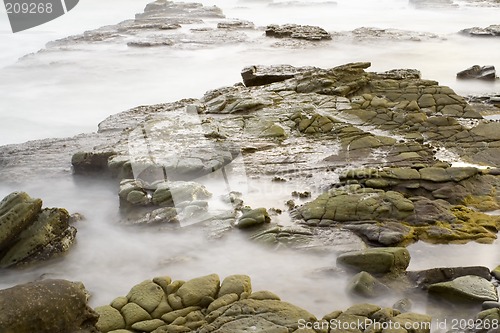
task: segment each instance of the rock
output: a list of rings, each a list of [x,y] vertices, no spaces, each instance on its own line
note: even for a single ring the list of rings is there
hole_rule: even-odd
[[[500,265],[498,265],[498,266],[494,268],[491,272],[491,273],[493,276],[494,277],[498,280],[500,280]]]
[[[128,303],[120,311],[125,321],[126,325],[126,327],[130,327],[135,323],[152,319],[151,315],[145,310],[141,307],[135,303]]]
[[[491,37],[500,36],[500,25],[491,25],[485,28],[475,27],[462,30],[461,33],[476,37]]]
[[[120,312],[120,311],[109,305],[105,305],[107,306],[103,306],[95,308],[96,313],[99,315],[99,319],[96,325],[98,329],[102,332],[107,332],[125,328],[125,321]]]
[[[115,153],[111,151],[105,152],[79,152],[74,154],[71,160],[71,162],[73,169],[76,174],[82,174],[96,172],[102,172],[107,170],[109,158],[115,155]]]
[[[267,211],[265,208],[259,208],[244,213],[237,221],[236,226],[241,229],[257,226],[266,223],[270,223],[271,220]]]
[[[482,80],[493,81],[497,79],[496,74],[495,67],[490,65],[488,66],[483,66],[475,65],[457,73],[457,79],[478,79]]]
[[[373,298],[381,296],[386,294],[389,292],[389,288],[385,285],[379,281],[369,273],[363,271],[359,273],[352,277],[347,287],[347,291],[352,294],[358,296],[366,298]]]
[[[443,282],[430,285],[428,291],[432,294],[438,295],[443,298],[454,301],[469,302],[499,301],[496,288],[492,283],[485,279],[477,276],[469,275],[460,277],[448,282]]]
[[[482,123],[471,129],[471,133],[478,136],[486,139],[495,140],[500,140],[500,133],[498,132],[500,128],[500,123],[494,122],[489,122],[487,123]]]
[[[267,85],[272,83],[285,81],[286,80],[292,78],[299,73],[314,69],[314,67],[295,67],[287,65],[271,66],[254,65],[254,66],[245,67],[241,72],[243,82],[246,87]]]
[[[482,303],[482,309],[484,310],[493,309],[497,308],[500,309],[500,302],[490,301],[486,301]]]
[[[218,297],[220,297],[229,294],[235,294],[239,297],[244,293],[249,296],[252,293],[250,276],[244,275],[232,275],[225,278],[222,282],[218,293]]]
[[[69,225],[70,215],[65,209],[55,208],[48,208],[42,209],[42,201],[39,199],[33,199],[23,192],[15,192],[4,198],[0,204],[0,267],[7,267],[34,262],[46,260],[67,251],[73,243],[76,235],[76,229]]]
[[[220,278],[215,274],[197,278],[190,280],[185,283],[177,290],[176,295],[180,297],[184,306],[191,306],[202,305],[208,299],[214,300],[219,292],[219,288]]]
[[[254,23],[249,21],[243,20],[233,20],[235,21],[225,22],[220,22],[217,24],[217,28],[220,29],[230,29],[234,30],[235,29],[255,29],[255,27]]]
[[[408,298],[404,298],[399,300],[392,305],[392,308],[402,313],[406,313],[411,311],[412,307],[412,303],[410,299]]]
[[[157,284],[150,280],[146,280],[140,284],[133,287],[130,291],[127,296],[128,301],[135,303],[139,305],[149,313],[153,312],[157,308],[161,301],[164,295],[163,289]]]
[[[99,315],[87,305],[88,294],[83,284],[61,280],[44,280],[20,285],[0,291],[0,331],[4,333],[30,333],[35,332],[39,333],[72,332],[80,331],[91,332],[100,332],[95,326]]]
[[[365,271],[371,273],[375,273],[404,272],[408,266],[410,261],[410,255],[407,249],[403,248],[372,248],[366,250],[346,253],[339,255],[337,259],[337,264],[352,269],[359,271]]]
[[[288,24],[284,25],[270,25],[266,27],[266,36],[270,37],[281,38],[286,38],[303,39],[312,41],[329,40],[331,39],[331,35],[323,29],[319,27],[315,26]]]
[[[450,281],[463,276],[472,275],[480,277],[487,280],[491,278],[489,269],[487,267],[479,266],[472,266],[470,267],[448,267],[434,268],[425,270],[417,271],[411,271],[407,272],[407,277],[419,286],[426,289],[429,285],[442,282]]]
[[[266,300],[244,299],[227,306],[214,311],[207,316],[208,325],[199,330],[200,333],[217,332],[236,332],[246,327],[255,327],[257,331],[268,332],[284,333],[298,329],[299,320],[303,320],[307,322],[315,321],[316,319],[313,315],[300,308],[288,303],[276,300]]]

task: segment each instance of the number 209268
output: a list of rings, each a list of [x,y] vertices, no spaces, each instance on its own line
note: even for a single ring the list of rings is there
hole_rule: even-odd
[[[52,3],[42,3],[44,2],[36,3],[14,3],[6,2],[5,5],[8,14],[43,14],[47,13],[48,14],[52,13],[53,9]]]

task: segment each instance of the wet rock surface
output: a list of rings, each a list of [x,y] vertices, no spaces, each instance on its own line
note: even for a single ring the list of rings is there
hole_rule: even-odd
[[[32,198],[24,192],[14,192],[3,199],[0,203],[0,268],[4,268],[14,266],[47,260],[69,250],[75,239],[77,229],[69,224],[70,216],[65,209],[57,208],[42,208],[42,200]]]
[[[497,79],[495,67],[490,65],[488,66],[483,66],[475,65],[457,73],[457,79],[476,79],[480,80],[493,81]]]
[[[98,333],[99,331],[96,325],[99,315],[87,305],[88,294],[82,283],[71,282],[64,280],[45,280],[16,286],[8,289],[0,290],[0,331],[4,333],[32,333],[77,332]]]

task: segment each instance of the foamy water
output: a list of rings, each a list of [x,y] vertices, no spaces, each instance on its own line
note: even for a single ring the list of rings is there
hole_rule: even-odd
[[[193,50],[171,50],[167,48],[138,49],[116,44],[84,45],[63,51],[41,53],[16,63],[18,57],[38,50],[45,42],[106,24],[114,24],[142,10],[147,1],[130,0],[110,1],[84,0],[68,14],[46,25],[18,34],[11,34],[4,12],[0,12],[0,96],[0,144],[17,143],[39,138],[71,136],[83,132],[95,131],[99,122],[109,115],[139,105],[173,101],[186,97],[201,97],[205,91],[240,81],[239,70],[250,64],[286,64],[331,67],[354,61],[372,61],[372,70],[380,71],[396,68],[415,68],[421,70],[424,78],[434,79],[462,94],[499,92],[500,83],[459,82],[455,80],[456,72],[475,64],[499,66],[500,39],[468,38],[455,34],[461,29],[500,23],[500,9],[462,6],[456,9],[416,10],[405,1],[337,0],[337,6],[307,7],[269,7],[265,1],[202,1],[207,5],[220,5],[228,17],[247,19],[261,25],[276,23],[317,24],[329,31],[344,31],[366,26],[412,30],[436,33],[445,38],[417,42],[403,41],[328,42],[315,49],[292,49],[253,44],[242,44]],[[71,213],[80,212],[88,219],[78,223],[77,245],[63,258],[31,268],[5,273],[0,278],[0,287],[6,287],[45,276],[83,281],[93,295],[92,305],[102,305],[125,293],[135,284],[158,275],[170,275],[175,279],[187,279],[214,272],[223,277],[230,274],[250,274],[255,290],[267,289],[319,316],[336,309],[344,308],[354,302],[344,292],[345,278],[311,273],[319,269],[334,266],[335,254],[317,255],[291,251],[275,251],[246,241],[247,234],[236,231],[219,240],[207,240],[204,231],[197,228],[169,229],[124,227],[118,224],[118,208],[117,185],[69,176],[11,187],[0,183],[0,198],[17,189],[44,200],[44,206],[66,207]],[[500,262],[497,254],[500,243],[491,246],[472,244],[456,246],[413,245],[409,247],[413,257],[410,269],[481,264],[493,268]],[[265,197],[253,196],[250,200],[253,206],[277,207],[283,204],[281,194]],[[384,302],[390,306],[396,299],[388,298]]]

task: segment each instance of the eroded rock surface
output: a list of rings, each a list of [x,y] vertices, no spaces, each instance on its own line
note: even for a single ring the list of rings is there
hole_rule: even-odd
[[[28,263],[46,260],[69,250],[75,239],[77,229],[69,224],[70,217],[66,209],[56,208],[42,208],[42,200],[32,198],[24,192],[14,192],[3,199],[0,203],[0,268],[4,268]]]
[[[45,280],[16,286],[8,289],[0,290],[0,332],[5,333],[50,333],[59,332],[63,333],[78,332],[98,333],[99,331],[96,327],[98,316],[87,304],[88,294],[82,283],[78,283],[61,280]]]
[[[357,328],[349,331],[356,332],[370,329],[384,322],[398,323],[404,327],[404,323],[428,323],[432,320],[430,316],[409,312],[403,314],[398,310],[366,303],[356,304],[343,311],[337,310],[325,315],[322,319],[318,319],[307,311],[289,303],[280,300],[279,296],[269,291],[253,291],[249,276],[237,275],[228,276],[221,282],[217,275],[213,274],[186,281],[174,281],[169,277],[158,277],[134,286],[126,297],[118,297],[109,304],[95,309],[100,315],[97,327],[104,333],[141,332],[145,331],[157,333],[176,332],[198,332],[203,333],[242,332],[250,329],[257,332],[274,332],[278,333],[305,332],[325,333],[330,332],[346,332],[342,328],[356,320],[360,323]]]

